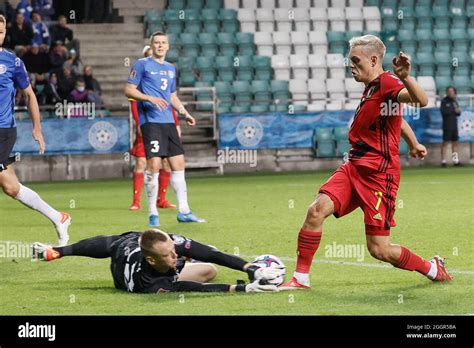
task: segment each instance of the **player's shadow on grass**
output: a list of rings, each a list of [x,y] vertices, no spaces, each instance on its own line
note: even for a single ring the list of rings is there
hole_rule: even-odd
[[[127,293],[114,288],[110,286],[96,286],[94,287],[78,287],[77,290],[86,291],[91,291],[105,293],[111,294],[120,293]]]
[[[112,286],[90,286],[84,287],[77,287],[78,290],[85,291],[91,291],[105,295],[113,294],[114,295],[123,295],[130,296],[135,301],[140,301],[144,303],[159,302],[159,303],[170,302],[176,303],[180,298],[184,294],[179,292],[167,293],[152,293],[148,294],[136,293],[129,293],[125,291],[116,289]],[[228,294],[206,293],[193,292],[195,293],[186,292],[184,295],[186,299],[208,298],[225,297],[230,295]]]

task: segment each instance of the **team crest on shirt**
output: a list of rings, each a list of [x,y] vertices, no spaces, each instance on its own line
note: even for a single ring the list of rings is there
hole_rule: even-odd
[[[168,73],[169,78],[172,79],[173,79],[175,75],[173,70],[169,70]]]
[[[2,64],[0,64],[0,74],[4,74],[7,70],[7,69],[6,65]]]
[[[175,245],[180,245],[184,243],[185,242],[185,238],[184,238],[180,236],[173,236],[173,240]]]

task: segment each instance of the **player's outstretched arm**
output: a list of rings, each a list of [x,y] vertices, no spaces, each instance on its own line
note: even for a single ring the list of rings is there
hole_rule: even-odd
[[[141,92],[137,89],[137,85],[132,84],[127,82],[124,92],[127,97],[127,98],[131,98],[138,101],[146,101],[155,104],[155,105],[160,111],[166,109],[168,106],[167,102],[164,99],[152,96],[147,95]]]
[[[416,104],[416,106],[423,107],[428,104],[428,98],[425,92],[417,82],[410,76],[411,66],[411,62],[408,56],[402,52],[400,52],[399,56],[393,58],[393,66],[394,72],[404,84],[406,88],[401,91],[398,96],[398,102],[405,103]]]
[[[38,104],[37,99],[31,86],[32,85],[28,85],[28,87],[23,90],[26,96],[28,109],[32,122],[33,126],[33,130],[32,135],[34,139],[39,145],[39,153],[44,155],[46,145],[42,134],[40,117],[40,113]]]
[[[190,112],[187,111],[177,95],[177,93],[173,92],[170,97],[172,106],[177,110],[179,114],[184,115],[187,123],[192,127],[196,125],[196,122],[193,116],[188,113]]]
[[[276,268],[263,268],[253,264],[249,263],[245,260],[237,256],[222,252],[215,248],[198,242],[194,240],[187,240],[187,247],[183,247],[183,244],[176,246],[176,251],[181,255],[205,262],[209,262],[240,271],[246,272],[249,278],[252,282],[256,280],[272,280],[277,278],[283,274],[283,270]]]
[[[258,292],[277,292],[280,290],[274,285],[264,284],[257,281],[247,284],[239,284],[235,285],[223,284],[219,284],[201,283],[189,281],[178,281],[173,283],[172,287],[167,291],[178,292],[243,292],[247,293]]]
[[[425,146],[419,143],[417,139],[415,134],[408,123],[402,118],[401,135],[407,143],[410,149],[410,156],[417,158],[424,159],[427,155],[427,150]]]

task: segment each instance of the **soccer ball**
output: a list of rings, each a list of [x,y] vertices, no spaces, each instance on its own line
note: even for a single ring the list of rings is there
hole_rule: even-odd
[[[277,257],[273,255],[262,255],[255,258],[255,260],[251,263],[263,268],[274,267],[284,268],[283,269],[283,275],[275,279],[267,281],[269,285],[270,284],[278,286],[282,284],[283,283],[285,278],[286,268],[283,262]]]

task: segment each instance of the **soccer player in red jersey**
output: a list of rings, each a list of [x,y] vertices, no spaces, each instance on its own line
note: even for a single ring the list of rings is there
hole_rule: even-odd
[[[365,89],[349,131],[349,139],[351,146],[348,162],[335,171],[325,184],[321,187],[315,201],[309,206],[306,218],[298,236],[297,259],[296,271],[291,280],[281,285],[280,290],[310,288],[309,273],[313,257],[320,243],[324,220],[331,215],[339,218],[350,213],[359,207],[363,210],[367,245],[370,253],[376,259],[390,263],[398,268],[411,271],[416,271],[435,281],[449,281],[453,278],[446,272],[444,259],[436,255],[430,262],[425,260],[405,247],[390,242],[390,228],[395,226],[394,216],[396,196],[400,178],[399,145],[401,135],[409,145],[411,156],[423,159],[428,153],[424,145],[418,143],[415,135],[406,121],[402,117],[402,103],[415,104],[422,107],[427,105],[427,95],[410,75],[411,65],[409,57],[402,52],[393,59],[394,74],[383,70],[382,64],[386,49],[384,44],[378,37],[370,35],[350,39],[349,66],[355,80],[365,84]]]
[[[136,100],[130,99],[132,116],[137,130],[134,144],[131,153],[136,158],[136,162],[133,177],[133,202],[129,209],[130,210],[141,210],[141,205],[140,201],[144,180],[144,174],[146,166],[146,155],[139,123],[139,117]],[[163,167],[159,172],[159,181],[157,207],[160,208],[176,208],[176,205],[170,202],[166,198],[167,190],[169,186],[171,174],[171,169],[168,161],[165,157],[162,162]],[[178,117],[174,109],[172,109],[173,115],[179,136],[181,136],[181,130]],[[146,45],[143,50],[144,57],[148,57],[152,55],[152,52],[150,46]]]

